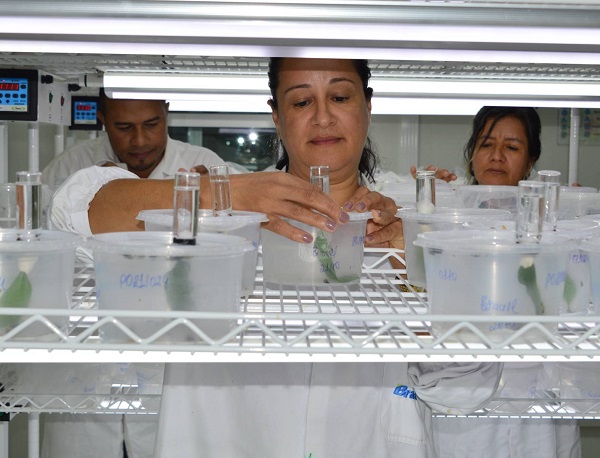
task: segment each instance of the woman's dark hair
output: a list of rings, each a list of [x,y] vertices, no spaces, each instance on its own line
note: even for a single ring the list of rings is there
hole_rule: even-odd
[[[369,181],[374,182],[374,172],[378,164],[379,160],[376,153],[374,152],[373,145],[369,137],[367,137],[362,153],[359,165],[359,171],[367,177]],[[274,58],[270,58],[268,74],[269,84],[271,95],[271,106],[276,110],[278,106],[276,93],[280,83],[280,72],[285,58],[278,57]],[[367,101],[370,101],[373,95],[373,89],[368,86],[371,73],[367,60],[359,59],[353,59],[352,62],[361,80],[364,94]],[[287,168],[289,164],[289,156],[283,144],[279,138],[275,136],[271,144],[272,154],[277,157],[276,168],[281,169]]]
[[[473,158],[479,137],[483,136],[483,141],[487,140],[499,120],[508,117],[514,118],[521,122],[525,130],[528,143],[528,154],[530,159],[535,163],[539,158],[541,154],[541,142],[540,138],[541,130],[541,122],[538,113],[534,108],[524,107],[505,107],[485,106],[479,110],[473,120],[473,126],[471,136],[464,148],[464,156],[467,167],[467,177],[472,184],[478,184],[474,176],[473,165]],[[491,119],[491,123],[487,132],[483,132],[486,125]]]

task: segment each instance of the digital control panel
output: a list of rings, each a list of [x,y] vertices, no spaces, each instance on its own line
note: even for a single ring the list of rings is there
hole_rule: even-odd
[[[31,70],[20,70],[0,69],[0,120],[37,120],[37,98],[38,76],[37,71]]]
[[[72,103],[71,108],[71,124],[70,129],[79,130],[101,130],[102,126],[97,117],[97,113],[99,108],[99,97],[95,96],[73,96],[71,99]]]
[[[27,111],[28,97],[28,87],[29,83],[26,78],[0,78],[0,111],[15,111],[22,112]]]

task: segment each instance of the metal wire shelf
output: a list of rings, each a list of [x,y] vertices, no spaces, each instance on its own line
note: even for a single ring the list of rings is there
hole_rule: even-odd
[[[487,327],[500,319],[492,316],[436,315],[428,313],[427,293],[415,291],[402,277],[404,270],[389,268],[389,256],[400,258],[398,252],[380,249],[367,249],[369,264],[365,264],[360,282],[352,285],[333,285],[313,287],[282,287],[265,284],[259,267],[253,293],[243,299],[238,313],[102,310],[96,309],[93,265],[77,265],[74,278],[73,308],[69,310],[47,309],[0,309],[0,315],[20,315],[20,322],[0,337],[0,355],[8,362],[45,362],[50,358],[55,362],[113,361],[136,362],[198,361],[369,361],[468,360],[513,361],[600,360],[600,317],[595,315],[575,316],[514,316],[509,319],[515,329],[498,338],[487,332]],[[216,336],[205,330],[218,322],[224,330]],[[143,320],[153,325],[143,329],[137,325]],[[31,337],[31,329],[35,329],[36,337]]]

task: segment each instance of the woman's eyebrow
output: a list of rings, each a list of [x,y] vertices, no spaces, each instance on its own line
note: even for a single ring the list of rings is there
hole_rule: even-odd
[[[504,138],[505,141],[509,141],[516,142],[521,144],[525,144],[525,142],[521,139],[517,137],[508,137]],[[482,136],[478,138],[478,142],[486,141],[490,139],[495,140],[496,140],[496,136],[492,135],[488,135],[486,136]]]
[[[305,84],[301,84],[289,87],[284,92],[284,94],[286,94],[291,91],[297,89],[303,89],[310,88],[311,86],[310,84],[306,83]]]
[[[348,78],[342,77],[338,77],[330,79],[329,84],[333,84],[341,82],[348,82],[354,85],[357,83],[353,80]],[[291,91],[297,89],[306,89],[311,87],[311,85],[307,83],[303,83],[305,84],[299,84],[288,88],[284,91],[284,95]]]
[[[334,84],[340,82],[348,82],[354,85],[357,83],[353,80],[349,78],[342,77],[338,77],[336,78],[332,78],[329,83],[330,84]]]

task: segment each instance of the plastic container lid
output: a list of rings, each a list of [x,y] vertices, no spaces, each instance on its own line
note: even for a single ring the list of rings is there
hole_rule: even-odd
[[[353,222],[354,221],[364,221],[368,220],[372,218],[372,215],[370,211],[366,211],[364,212],[347,212],[349,216],[349,221]]]
[[[499,185],[467,185],[466,184],[457,186],[457,192],[462,193],[478,193],[476,194],[485,193],[513,194],[517,195],[518,186]]]
[[[577,216],[575,219],[576,220],[585,220],[600,221],[600,214],[588,214],[586,215]]]
[[[557,222],[557,232],[571,239],[580,239],[592,237],[600,234],[600,221],[572,219],[574,220],[561,220]],[[463,228],[471,230],[487,230],[510,231],[515,231],[515,221],[487,221],[479,220],[477,221],[470,221],[463,224]],[[550,231],[554,231],[553,227],[550,223],[543,222],[543,235]]]
[[[82,243],[82,237],[77,234],[67,232],[57,231],[42,230],[37,240],[27,241],[18,240],[20,231],[16,229],[0,230],[0,252],[48,252],[73,249]]]
[[[436,231],[418,234],[415,245],[430,249],[445,250],[451,252],[477,255],[482,254],[522,254],[557,253],[570,251],[574,246],[571,240],[563,235],[555,233],[544,233],[539,243],[516,243],[514,231],[491,231],[465,230],[463,231]]]
[[[600,236],[596,237],[595,237],[585,240],[581,242],[579,247],[584,250],[587,251],[595,253],[600,253]]]
[[[417,221],[421,223],[454,223],[458,224],[476,220],[489,219],[501,220],[503,219],[510,220],[514,218],[511,212],[507,210],[493,209],[461,208],[435,207],[435,213],[418,213],[415,208],[402,208],[397,211],[396,216],[410,221]]]
[[[600,220],[598,221],[581,219],[574,219],[572,220],[559,220],[557,223],[557,232],[574,239],[580,239],[592,237],[600,235]]]
[[[120,232],[99,234],[87,240],[86,245],[95,252],[99,252],[128,255],[173,257],[182,256],[208,257],[213,256],[237,254],[253,250],[252,244],[245,238],[231,235],[206,233],[198,234],[196,238],[196,245],[180,245],[172,243],[172,233],[164,231],[137,231],[135,232]]]
[[[591,187],[567,186],[561,186],[560,189],[560,193],[596,193],[599,191],[595,188]]]
[[[240,211],[233,211],[231,216],[215,216],[210,212],[200,212],[198,218],[198,222],[203,228],[222,232],[229,231],[251,224],[258,224],[268,221],[267,215],[263,213]],[[154,209],[152,210],[143,210],[137,215],[137,219],[146,222],[152,223],[171,228],[173,223],[173,209]]]

